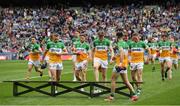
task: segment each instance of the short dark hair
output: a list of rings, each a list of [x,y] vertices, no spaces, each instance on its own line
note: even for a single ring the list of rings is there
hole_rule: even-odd
[[[117,32],[116,35],[119,39],[120,38],[124,36],[125,35],[121,32]]]

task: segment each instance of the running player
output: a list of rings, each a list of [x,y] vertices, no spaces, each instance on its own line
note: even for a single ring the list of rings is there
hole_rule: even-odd
[[[59,35],[57,34],[53,34],[53,41],[49,42],[48,42],[46,50],[42,58],[42,61],[44,61],[44,59],[47,54],[48,51],[49,53],[49,69],[51,73],[52,79],[54,81],[59,81],[60,79],[61,73],[63,69],[63,66],[61,58],[61,55],[64,51],[64,53],[67,52],[67,51],[63,43],[61,42],[59,42]]]
[[[74,50],[75,54],[76,52],[77,54],[75,65],[75,71],[76,79],[79,81],[86,81],[86,73],[88,64],[88,60],[90,52],[90,48],[89,44],[85,42],[86,38],[85,36],[87,35],[84,33],[80,35],[80,42],[75,43],[75,45],[73,45]]]
[[[92,53],[92,57],[94,70],[95,80],[98,81],[99,81],[99,72],[103,73],[102,74],[102,80],[105,81],[106,81],[106,70],[108,67],[108,50],[110,50],[111,56],[112,58],[114,55],[114,53],[111,45],[109,40],[105,38],[104,39],[105,33],[103,31],[99,31],[98,34],[98,38],[94,40],[93,44]],[[99,92],[99,90],[95,90],[96,93],[96,91]]]
[[[142,79],[143,70],[144,60],[144,51],[146,48],[146,46],[144,42],[140,41],[140,37],[139,37],[138,33],[134,33],[132,37],[133,42],[131,43],[129,47],[131,55],[131,60],[130,67],[132,80],[139,83],[137,83],[136,84],[137,88],[136,92],[138,96],[141,92],[141,84],[138,82],[140,82],[144,81]]]
[[[123,37],[124,37],[123,33],[119,32],[117,34],[118,43],[117,41],[117,47],[118,49],[113,59],[114,59],[116,63],[114,67],[111,79],[111,92],[110,96],[109,96],[104,100],[107,101],[112,101],[114,98],[116,83],[116,81],[119,75],[121,75],[122,81],[125,83],[129,90],[131,95],[131,99],[132,101],[136,101],[138,98],[135,93],[134,89],[130,83],[128,79],[127,71],[128,65],[128,52],[129,46],[124,40],[123,42]]]
[[[148,52],[149,56],[149,61],[151,61],[152,67],[152,71],[155,71],[155,61],[157,53],[156,50],[157,52],[157,46],[158,46],[154,37],[153,37],[151,38],[150,39],[150,40],[147,45],[148,46],[148,50],[149,54]]]
[[[178,68],[178,46],[176,41],[175,43],[175,38],[174,37],[170,37],[172,38],[170,39],[172,44],[172,48],[171,57],[172,64],[174,67],[176,71]]]
[[[26,79],[30,79],[30,75],[33,67],[35,68],[36,72],[39,72],[41,77],[43,74],[44,73],[40,70],[39,65],[40,67],[40,54],[42,51],[39,44],[37,44],[35,37],[32,37],[31,39],[31,43],[28,47],[29,51],[29,58],[28,67],[28,71],[26,77]]]
[[[167,75],[169,79],[173,79],[172,78],[171,72],[172,74],[171,69],[172,65],[170,57],[171,48],[171,44],[168,40],[167,38],[167,34],[163,33],[162,34],[161,38],[162,40],[158,43],[160,55],[159,59],[161,66],[161,71],[162,81],[164,81],[167,77]],[[165,67],[165,66],[167,66],[166,70]]]

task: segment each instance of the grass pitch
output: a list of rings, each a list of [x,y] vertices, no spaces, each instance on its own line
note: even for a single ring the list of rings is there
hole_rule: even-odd
[[[27,71],[27,61],[0,61],[0,105],[180,105],[180,69],[177,71],[173,71],[173,79],[171,80],[165,80],[163,83],[161,80],[160,69],[160,65],[156,63],[156,71],[152,73],[151,66],[152,65],[145,65],[144,68],[143,79],[145,83],[143,84],[142,88],[142,93],[140,96],[139,100],[136,102],[131,102],[129,98],[121,95],[116,94],[115,96],[115,100],[112,102],[105,102],[104,99],[109,94],[98,97],[96,97],[91,99],[86,96],[76,93],[73,92],[55,97],[52,97],[48,96],[38,93],[34,92],[15,97],[12,96],[12,84],[10,83],[5,83],[1,81],[8,80],[23,80]],[[62,73],[62,80],[70,80],[70,82],[73,78],[72,71],[72,62],[70,61],[65,61],[63,63],[64,65],[64,69]],[[44,72],[45,73],[43,77],[41,79],[35,71],[33,71],[31,77],[33,78],[30,80],[48,80],[47,72],[47,68]],[[94,77],[93,70],[91,64],[89,64],[87,75],[87,80],[89,81],[93,81]],[[109,64],[108,75],[108,80],[110,80],[111,75],[113,66]],[[121,78],[118,79],[121,81]]]

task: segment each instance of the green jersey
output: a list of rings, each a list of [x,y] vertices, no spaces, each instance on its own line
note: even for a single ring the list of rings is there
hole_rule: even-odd
[[[30,52],[39,52],[40,50],[40,45],[36,43],[32,44],[31,43],[28,47],[30,50]]]
[[[75,43],[80,41],[80,38],[78,37],[73,37],[72,39],[72,43],[75,44]]]
[[[77,61],[80,62],[86,60],[87,60],[88,56],[88,52],[90,48],[89,44],[85,42],[81,43],[83,42],[76,42],[78,43],[74,43],[76,44],[74,45],[76,49],[76,51],[80,53],[80,55],[77,55]]]
[[[149,54],[155,55],[153,54],[156,54],[156,49],[157,51],[158,44],[154,42],[150,42],[148,43],[147,44],[147,45],[149,49],[148,53],[149,51]]]
[[[121,62],[120,61],[120,56],[117,54],[120,54],[120,49],[123,49],[124,55],[123,61],[121,65],[125,67],[129,66],[128,65],[128,53],[129,45],[127,44],[128,43],[122,40],[118,42],[117,43],[118,53],[117,53],[115,57],[117,57],[115,59],[116,65],[118,65],[119,66]]]
[[[94,49],[95,47],[95,52],[94,56],[103,60],[107,60],[108,56],[107,57],[108,50],[110,46],[110,41],[108,39],[104,38],[103,40],[99,40],[99,39],[94,40],[93,45]]]
[[[160,41],[158,44],[159,48],[163,50],[170,50],[171,44],[171,42],[167,41]]]
[[[89,44],[85,42],[84,43],[78,42],[75,44],[75,47],[78,53],[79,52],[87,52],[90,48]]]
[[[129,47],[131,51],[131,62],[133,63],[137,63],[142,62],[140,63],[144,62],[144,50],[146,47],[145,43],[141,41],[137,42],[135,42],[131,43]]]
[[[129,45],[134,42],[131,40],[129,40],[125,42]]]
[[[64,44],[61,42],[54,42],[50,41],[49,43],[48,41],[47,48],[49,55],[48,54],[49,58],[49,62],[55,63],[60,62],[61,62],[61,58],[60,55],[63,51],[65,48]]]
[[[171,47],[171,42],[167,41],[160,41],[158,44],[160,51],[160,57],[162,58],[166,57],[170,57]]]
[[[29,59],[33,61],[38,61],[40,58],[40,53],[38,52],[42,51],[40,49],[40,45],[36,43],[34,44],[30,44],[29,46],[30,50]]]
[[[128,51],[129,47],[128,43],[124,41],[121,41],[117,42],[117,47],[119,51],[122,47],[124,52],[124,53],[128,55]]]

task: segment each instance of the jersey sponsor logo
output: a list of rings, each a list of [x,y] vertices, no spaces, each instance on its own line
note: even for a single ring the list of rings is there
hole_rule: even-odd
[[[99,51],[103,50],[107,50],[107,46],[96,46],[96,49]]]
[[[143,52],[145,50],[141,48],[132,48],[131,51],[134,52]]]
[[[161,46],[162,50],[170,50],[170,46],[162,46],[162,48]]]
[[[76,50],[79,52],[85,52],[87,51],[83,48],[77,48]]]
[[[62,49],[58,48],[50,48],[49,52],[58,54],[62,53]]]

